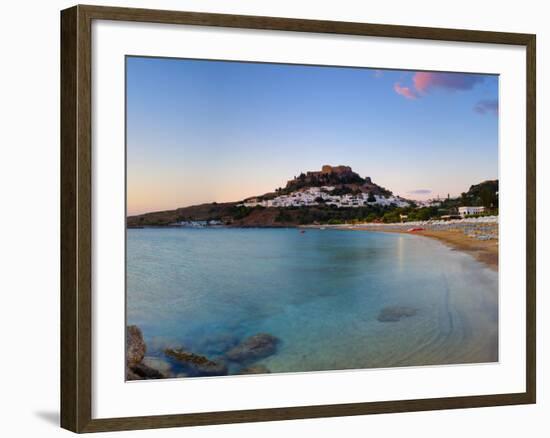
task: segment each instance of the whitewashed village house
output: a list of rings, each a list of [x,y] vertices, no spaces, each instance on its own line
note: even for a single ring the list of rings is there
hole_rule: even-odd
[[[460,216],[464,217],[468,215],[474,215],[483,213],[485,211],[485,207],[481,206],[462,206],[464,207],[459,207],[458,210]]]

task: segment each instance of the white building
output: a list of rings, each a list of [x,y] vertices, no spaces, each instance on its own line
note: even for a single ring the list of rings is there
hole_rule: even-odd
[[[474,215],[482,213],[485,211],[485,207],[481,206],[465,206],[463,207],[459,207],[458,210],[460,216],[464,217],[468,215]]]
[[[258,206],[267,207],[295,207],[319,205],[321,203],[338,207],[349,208],[355,208],[372,204],[387,206],[394,204],[400,207],[410,206],[409,202],[394,196],[383,197],[385,196],[374,195],[374,201],[368,202],[369,196],[367,193],[336,195],[330,193],[336,188],[331,186],[324,186],[322,187],[311,187],[303,190],[295,191],[286,195],[281,195],[269,200],[261,200],[257,198],[250,198],[244,201],[241,205],[247,207],[254,207]]]

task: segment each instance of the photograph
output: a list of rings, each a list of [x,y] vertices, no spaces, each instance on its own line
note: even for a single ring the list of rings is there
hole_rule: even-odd
[[[499,75],[480,72],[425,71],[330,65],[312,65],[135,56],[125,57],[126,179],[126,264],[126,342],[125,375],[126,381],[278,373],[292,373],[494,363],[499,361]]]

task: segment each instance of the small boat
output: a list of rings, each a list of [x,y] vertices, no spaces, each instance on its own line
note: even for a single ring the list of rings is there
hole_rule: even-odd
[[[303,234],[307,231],[304,230],[301,230],[300,233]]]
[[[412,232],[423,231],[426,229],[419,227],[413,227],[415,228],[411,228],[406,231],[408,232]]]

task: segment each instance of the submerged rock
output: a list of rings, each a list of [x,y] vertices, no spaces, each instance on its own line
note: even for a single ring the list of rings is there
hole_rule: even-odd
[[[157,370],[161,373],[166,377],[172,376],[171,364],[167,361],[161,358],[152,356],[145,356],[142,361],[142,364],[150,368]]]
[[[222,333],[220,334],[212,335],[204,337],[198,340],[195,344],[198,350],[206,352],[209,354],[219,355],[223,354],[232,348],[236,346],[239,342],[239,338],[235,335],[231,333]]]
[[[167,356],[181,363],[186,366],[194,369],[200,375],[207,376],[226,375],[228,371],[227,366],[221,362],[215,362],[204,356],[180,349],[167,348],[163,351]]]
[[[378,321],[383,322],[395,322],[399,321],[403,317],[410,317],[416,315],[417,309],[411,307],[401,306],[391,306],[382,309],[377,317]]]
[[[259,364],[258,365],[254,365],[247,367],[245,367],[239,370],[238,374],[264,374],[271,373],[271,371],[265,365]]]
[[[127,326],[126,333],[126,361],[128,366],[140,363],[143,359],[145,355],[146,349],[146,345],[143,339],[143,336],[140,328],[135,325]]]
[[[148,366],[143,363],[139,363],[129,367],[129,368],[132,373],[138,376],[143,379],[161,379],[166,377],[162,373],[155,369]]]
[[[279,339],[272,335],[264,333],[258,334],[248,338],[227,352],[226,356],[229,360],[237,362],[249,361],[250,360],[264,358],[275,353],[279,342]]]
[[[143,380],[143,378],[141,377],[133,371],[128,367],[126,367],[126,380],[130,380],[128,381],[135,380]]]

